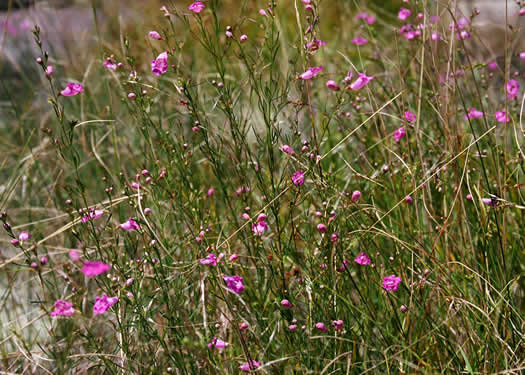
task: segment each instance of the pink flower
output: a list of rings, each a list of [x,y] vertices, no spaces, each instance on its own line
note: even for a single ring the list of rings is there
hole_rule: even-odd
[[[498,202],[496,197],[492,197],[494,198],[482,198],[482,202],[487,205],[494,207],[496,207]]]
[[[401,8],[398,14],[398,17],[399,19],[404,21],[405,20],[411,15],[411,11],[410,10],[405,8]]]
[[[327,88],[328,88],[333,91],[339,91],[339,86],[336,81],[332,80],[328,80],[326,84]]]
[[[107,68],[108,70],[115,71],[117,68],[117,64],[110,60],[110,59],[106,59],[108,60],[104,61],[103,66]]]
[[[431,38],[433,41],[437,41],[441,40],[441,36],[438,34],[440,33],[434,32],[431,34]]]
[[[266,17],[268,16],[266,11],[264,9],[260,9],[259,12],[260,15]]]
[[[505,123],[510,121],[510,117],[508,115],[505,110],[500,111],[496,112],[495,117],[497,121],[501,123]]]
[[[30,239],[31,235],[27,232],[22,231],[21,233],[20,231],[18,238],[20,242],[22,242],[26,241]]]
[[[359,74],[359,78],[350,85],[349,88],[353,90],[358,90],[364,87],[371,81],[375,78],[371,76],[366,76],[366,74],[360,73]]]
[[[369,15],[366,13],[362,12],[357,14],[356,18],[361,20],[365,20],[366,23],[370,25],[375,23],[376,19],[374,16]]]
[[[406,131],[403,126],[402,128],[397,129],[394,133],[393,137],[396,142],[400,142],[401,139],[406,135]]]
[[[209,188],[207,192],[207,197],[212,197],[210,196],[214,195],[215,191],[214,188]]]
[[[353,74],[352,72],[347,72],[347,74],[345,78],[344,77],[343,82],[348,83],[352,80]]]
[[[317,225],[317,230],[321,233],[326,233],[327,229],[327,226],[324,224],[321,223]]]
[[[404,117],[406,121],[411,122],[415,122],[416,120],[416,115],[413,113],[409,111],[408,111],[404,113]]]
[[[104,210],[95,210],[91,209],[89,213],[81,218],[81,222],[84,223],[85,223],[88,221],[96,219],[100,217],[104,214]]]
[[[291,308],[293,306],[289,300],[287,299],[283,299],[280,303],[282,307],[287,308]]]
[[[384,277],[383,282],[383,288],[387,291],[397,291],[400,283],[401,283],[401,277],[396,276],[394,275],[390,275],[392,276],[388,276]]]
[[[315,324],[315,328],[318,330],[323,332],[328,331],[328,329],[325,325],[324,323],[320,322],[319,322]]]
[[[168,56],[167,52],[163,52],[156,59],[151,62],[152,70],[153,74],[159,76],[166,73],[167,72],[168,62]]]
[[[194,12],[195,13],[199,13],[204,9],[205,5],[200,1],[197,1],[193,3],[188,7],[189,10]]]
[[[54,305],[55,309],[56,310],[52,311],[50,315],[54,317],[57,316],[70,316],[74,314],[75,310],[72,303],[61,300],[57,300]]]
[[[336,331],[338,331],[344,328],[344,322],[341,320],[334,320],[336,321],[332,321],[332,325]]]
[[[323,66],[318,66],[320,67],[309,67],[307,71],[303,73],[298,77],[299,79],[308,80],[313,78],[314,77],[323,70]]]
[[[100,275],[109,271],[111,267],[111,266],[100,261],[85,261],[83,266],[81,270],[82,272],[86,277],[91,278]]]
[[[69,82],[66,87],[65,89],[64,89],[60,92],[62,96],[71,97],[69,96],[74,96],[85,91],[82,85],[77,83]]]
[[[368,43],[368,40],[360,36],[359,36],[355,38],[350,41],[354,44],[359,46],[364,45]]]
[[[471,194],[467,194],[466,199],[470,201],[474,200],[473,199],[473,196]]]
[[[74,249],[73,249],[68,252],[68,254],[70,259],[74,262],[78,262],[80,259],[80,255],[78,251]]]
[[[120,225],[121,228],[128,231],[134,231],[140,229],[140,227],[138,223],[136,222],[131,218],[129,218],[128,221],[125,222],[121,224]]]
[[[223,349],[227,347],[230,344],[216,337],[214,337],[210,343],[209,342],[208,347],[211,349],[215,348],[219,349]]]
[[[468,113],[469,114],[465,115],[465,119],[478,119],[483,117],[484,116],[483,112],[479,111],[474,108],[471,108]]]
[[[299,186],[303,185],[305,180],[305,176],[304,172],[300,171],[296,171],[291,178],[293,183],[295,186]]]
[[[96,301],[93,307],[93,312],[95,315],[102,314],[108,311],[109,308],[118,302],[118,297],[107,297],[104,293],[104,295],[100,297],[96,297]]]
[[[207,257],[200,260],[200,263],[203,265],[207,265],[216,266],[218,258],[216,257],[214,253],[210,253]]]
[[[156,31],[150,31],[148,35],[149,35],[150,38],[157,40],[164,40],[164,38]]]
[[[371,259],[369,257],[366,253],[360,253],[354,260],[355,262],[360,265],[368,265],[371,263]]]
[[[499,68],[498,64],[494,61],[492,61],[488,63],[488,69],[491,70],[495,71],[496,70]]]
[[[239,256],[237,255],[239,254],[232,254],[229,258],[228,260],[231,262],[233,262],[237,260]]]
[[[520,86],[519,82],[513,79],[512,79],[507,82],[506,87],[507,95],[509,99],[515,99],[518,95]]]
[[[252,225],[252,231],[255,235],[260,236],[262,236],[269,228],[268,224],[266,221],[262,220],[257,222]]]
[[[239,368],[242,371],[246,371],[246,372],[254,370],[260,366],[261,364],[261,362],[255,360],[251,360],[251,358],[249,361],[241,365]]]
[[[281,146],[281,150],[286,153],[291,155],[295,155],[295,151],[288,145],[286,144]]]
[[[459,40],[463,40],[468,39],[472,36],[471,35],[468,31],[464,30],[462,30],[456,34],[456,39]]]
[[[357,203],[359,200],[361,196],[361,192],[357,190],[353,192],[351,198],[353,202]]]
[[[243,279],[242,277],[237,275],[231,276],[223,275],[223,279],[226,283],[227,284],[227,288],[232,292],[236,294],[240,294],[241,293],[245,290],[245,287],[243,283]]]
[[[413,202],[413,198],[411,196],[407,195],[405,198],[405,202],[409,204],[412,204]]]
[[[246,42],[248,40],[248,36],[244,34],[240,36],[239,41],[242,43]]]
[[[52,65],[48,65],[46,68],[45,72],[46,76],[52,76],[54,72],[54,67]]]

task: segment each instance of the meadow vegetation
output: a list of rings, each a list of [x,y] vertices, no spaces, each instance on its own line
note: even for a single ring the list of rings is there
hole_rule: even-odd
[[[66,56],[55,54],[38,25],[31,28],[36,49],[15,68],[1,65],[1,163],[0,218],[3,224],[0,253],[0,369],[9,374],[233,374],[243,372],[276,374],[521,373],[525,367],[524,318],[525,129],[522,120],[525,51],[511,49],[519,30],[509,27],[499,55],[483,61],[466,43],[484,49],[471,22],[478,13],[460,14],[447,2],[423,1],[374,2],[364,1],[207,1],[95,3],[85,8],[95,23],[82,44],[73,45]],[[124,23],[120,11],[128,6],[133,22]]]

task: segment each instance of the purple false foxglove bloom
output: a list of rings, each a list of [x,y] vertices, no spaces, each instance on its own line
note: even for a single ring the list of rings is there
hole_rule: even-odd
[[[100,275],[109,271],[111,267],[111,266],[100,261],[85,261],[81,270],[84,275],[89,278],[91,278]]]
[[[153,74],[157,75],[158,76],[165,74],[167,72],[168,62],[168,56],[167,52],[163,52],[156,59],[151,62],[152,70]]]
[[[69,82],[66,87],[66,88],[61,91],[61,95],[67,97],[74,96],[85,91],[82,85],[77,83]]]
[[[70,316],[74,314],[75,313],[75,309],[73,307],[72,303],[61,300],[57,300],[54,305],[55,309],[56,310],[52,311],[50,315],[54,317],[59,316]]]
[[[226,282],[228,290],[236,294],[238,294],[242,293],[245,289],[245,287],[243,283],[243,279],[242,277],[237,275],[231,276],[223,275],[223,280]]]
[[[104,295],[100,297],[96,297],[96,301],[93,307],[93,312],[95,315],[102,314],[108,311],[109,308],[118,302],[118,297],[109,297],[104,294]]]

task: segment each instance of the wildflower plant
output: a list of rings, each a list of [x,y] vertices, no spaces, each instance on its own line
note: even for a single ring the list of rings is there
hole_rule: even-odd
[[[124,373],[231,374],[245,372],[292,374],[420,372],[510,373],[523,367],[524,134],[520,126],[521,77],[511,63],[512,44],[505,44],[503,68],[473,58],[466,44],[476,38],[475,14],[460,15],[446,3],[430,7],[421,2],[398,1],[386,12],[366,1],[328,5],[317,0],[253,2],[209,1],[133,4],[143,10],[145,24],[113,33],[98,24],[101,10],[93,6],[97,45],[73,65],[51,54],[38,26],[33,32],[39,54],[35,56],[42,80],[26,92],[46,96],[45,102],[12,101],[8,115],[17,130],[5,135],[17,150],[6,149],[0,204],[6,250],[0,250],[0,273],[7,275],[1,304],[0,362],[9,372],[48,373]]]

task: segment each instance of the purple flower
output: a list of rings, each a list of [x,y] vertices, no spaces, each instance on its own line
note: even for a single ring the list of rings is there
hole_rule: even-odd
[[[357,37],[351,40],[352,43],[359,46],[364,45],[368,43],[368,40],[360,36]]]
[[[75,313],[75,309],[73,307],[72,303],[61,300],[57,300],[54,305],[55,309],[56,310],[52,311],[50,315],[54,317],[57,316],[70,316],[74,314]]]
[[[510,121],[510,118],[504,109],[495,113],[495,117],[497,121],[501,123],[505,123]]]
[[[77,83],[69,82],[66,87],[65,89],[64,89],[60,92],[62,96],[71,97],[69,96],[74,96],[85,91],[82,85]]]
[[[304,172],[300,171],[296,171],[292,176],[292,181],[295,186],[300,186],[304,184],[305,176]]]
[[[282,307],[287,308],[291,308],[293,306],[291,302],[287,299],[283,299],[280,303]]]
[[[368,265],[371,263],[371,259],[369,257],[366,253],[361,253],[353,260],[360,265]]]
[[[483,112],[479,111],[474,108],[471,108],[468,113],[468,114],[465,115],[465,119],[478,119],[483,117],[484,116]]]
[[[483,203],[492,207],[496,207],[497,205],[497,198],[482,198],[482,201]]]
[[[519,82],[513,79],[512,79],[507,82],[506,87],[507,95],[509,99],[515,99],[518,95],[520,86]]]
[[[359,200],[361,196],[361,192],[357,190],[353,192],[351,198],[353,202],[357,203]]]
[[[231,276],[223,275],[223,279],[226,283],[227,284],[227,288],[232,292],[238,294],[242,293],[245,289],[245,287],[243,283],[243,279],[242,277],[237,275]]]
[[[399,19],[404,21],[405,20],[411,15],[411,11],[410,10],[405,8],[401,8],[399,12],[398,13],[398,17]]]
[[[387,291],[397,291],[400,283],[401,283],[401,277],[396,276],[394,275],[390,275],[392,276],[388,276],[384,277],[383,282],[383,288]]]
[[[408,111],[404,113],[404,117],[406,121],[411,122],[415,122],[416,120],[416,115],[413,113],[409,111]]]
[[[117,68],[117,64],[114,62],[110,60],[112,59],[107,59],[103,64],[108,70],[115,71]]]
[[[195,13],[199,13],[204,9],[205,5],[200,1],[197,1],[193,3],[188,7],[189,10],[194,12]]]
[[[163,40],[164,38],[156,31],[150,31],[148,35],[149,35],[150,38],[157,40]]]
[[[360,73],[359,74],[359,78],[358,78],[348,87],[353,90],[358,90],[366,86],[368,83],[374,79],[374,77],[370,76],[366,76],[366,74]]]
[[[205,265],[216,266],[218,258],[216,257],[214,253],[210,253],[207,257],[200,260],[200,264]]]
[[[318,330],[323,332],[328,331],[328,329],[325,325],[324,323],[320,322],[319,322],[315,324],[315,328]]]
[[[19,238],[18,238],[20,242],[22,242],[26,241],[30,239],[31,235],[27,232],[22,231],[22,232],[19,233]]]
[[[317,228],[320,233],[326,233],[327,229],[327,226],[324,224],[321,223],[317,225]]]
[[[402,128],[397,129],[394,133],[393,137],[396,142],[400,142],[401,139],[405,136],[406,132],[407,131],[403,128],[405,127],[400,127]]]
[[[332,325],[336,331],[338,331],[344,328],[344,322],[341,320],[334,320],[333,322],[332,320]]]
[[[210,343],[209,342],[208,347],[211,349],[215,348],[219,349],[223,349],[227,347],[230,344],[216,337],[214,337]]]
[[[260,236],[269,229],[268,223],[264,220],[259,220],[261,221],[258,221],[252,225],[252,231],[255,235]]]
[[[320,67],[309,67],[307,71],[303,73],[298,77],[299,79],[308,80],[313,78],[314,77],[323,70],[323,66],[318,66]]]
[[[129,218],[128,221],[125,222],[121,224],[120,225],[121,228],[128,231],[134,231],[140,229],[140,227],[138,223],[136,222],[131,218]]]
[[[118,302],[118,297],[107,297],[104,293],[104,295],[100,297],[96,297],[96,301],[93,307],[93,313],[96,315],[105,313],[109,308]]]
[[[85,261],[83,266],[81,270],[82,272],[86,277],[91,278],[100,275],[109,271],[111,267],[111,266],[100,261]]]
[[[104,210],[95,210],[91,209],[89,213],[81,218],[82,223],[86,223],[88,221],[96,219],[100,217],[104,214]]]
[[[336,81],[332,80],[330,80],[326,82],[327,89],[328,88],[333,91],[339,91],[339,86]]]
[[[168,62],[168,56],[167,52],[163,52],[156,59],[151,62],[152,70],[153,74],[159,76],[166,73],[167,72]]]
[[[290,155],[295,155],[295,152],[289,145],[285,144],[286,145],[282,145],[281,148],[282,151]]]
[[[240,370],[248,372],[249,371],[254,370],[260,366],[261,364],[261,362],[254,360],[249,359],[249,361],[243,364],[239,367]]]

